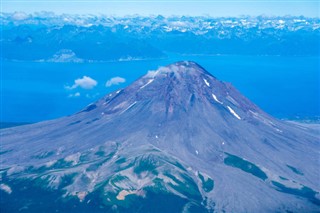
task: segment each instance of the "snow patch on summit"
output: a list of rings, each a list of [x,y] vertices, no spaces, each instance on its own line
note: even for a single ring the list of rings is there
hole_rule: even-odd
[[[224,103],[219,100],[218,99],[215,94],[212,93],[212,96],[215,101],[221,104],[222,104]]]
[[[149,79],[151,80],[147,80],[149,81],[144,85],[139,88],[142,89],[154,81],[154,79]]]
[[[135,100],[135,102],[128,106],[122,113],[126,111],[135,105],[137,102]]]
[[[229,108],[230,113],[234,115],[237,119],[241,120],[241,118],[231,107],[227,106],[228,110]]]
[[[204,78],[203,79],[204,81],[207,86],[210,87],[210,83]]]

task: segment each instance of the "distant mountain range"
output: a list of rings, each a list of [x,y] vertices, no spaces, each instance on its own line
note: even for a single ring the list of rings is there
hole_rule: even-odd
[[[30,15],[22,13],[0,13],[3,33],[1,42],[3,47],[2,58],[6,60],[17,60],[59,62],[85,62],[123,60],[138,60],[168,57],[169,53],[186,54],[221,54],[254,55],[319,55],[320,37],[320,18],[294,17],[289,16],[283,17],[245,17],[234,18],[230,17],[224,18],[200,17],[169,17],[157,16],[143,17],[139,16],[121,17],[85,15],[56,15],[52,13],[43,12]]]
[[[277,212],[320,212],[319,157],[319,132],[304,126],[278,120],[265,113],[257,106],[237,91],[231,84],[220,81],[195,62],[182,61],[149,72],[124,89],[112,92],[74,115],[54,120],[0,130],[1,138],[0,177],[0,212],[145,212]]]

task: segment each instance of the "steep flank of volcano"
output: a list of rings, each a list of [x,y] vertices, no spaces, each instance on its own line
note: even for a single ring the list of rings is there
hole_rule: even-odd
[[[74,115],[40,123],[1,130],[1,155],[0,162],[1,184],[1,209],[5,212],[18,212],[21,208],[28,212],[137,212],[284,212],[318,212],[320,207],[319,162],[319,135],[303,127],[278,120],[264,112],[234,88],[231,84],[220,81],[195,62],[184,61],[175,63],[149,72],[124,89],[109,94]]]

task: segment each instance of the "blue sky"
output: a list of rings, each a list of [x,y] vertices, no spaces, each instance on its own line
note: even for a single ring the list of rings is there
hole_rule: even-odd
[[[198,0],[200,1],[180,0],[171,1],[165,0],[158,0],[154,1],[138,0],[133,1],[129,0],[126,1],[122,0],[115,1],[107,0],[90,1],[86,0],[75,1],[55,0],[44,1],[38,0],[21,0],[17,1],[13,0],[1,0],[2,12],[9,12],[20,11],[28,13],[39,11],[52,11],[59,14],[61,13],[80,14],[96,14],[119,15],[119,16],[136,14],[145,15],[159,14],[167,16],[172,15],[204,15],[217,16],[264,15],[270,16],[279,15],[303,15],[309,17],[320,17],[319,7],[320,1],[318,0],[295,1],[289,0],[268,0],[248,0],[244,1],[236,0]]]

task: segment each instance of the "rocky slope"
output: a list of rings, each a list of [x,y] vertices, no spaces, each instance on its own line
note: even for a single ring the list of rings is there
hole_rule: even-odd
[[[40,123],[1,130],[1,156],[0,160],[1,172],[1,212],[156,212],[316,212],[320,210],[319,159],[319,135],[302,126],[277,120],[264,112],[237,91],[231,84],[220,81],[196,63],[185,61],[169,65],[148,73],[126,88],[109,94],[74,115]]]

